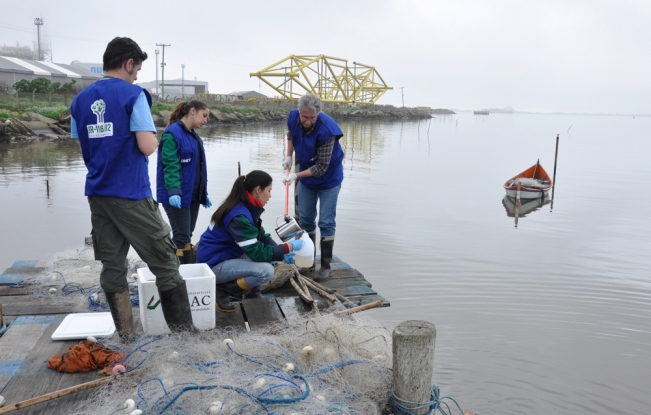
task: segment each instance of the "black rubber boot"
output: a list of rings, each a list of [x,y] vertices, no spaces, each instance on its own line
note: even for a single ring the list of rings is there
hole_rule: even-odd
[[[123,341],[130,342],[135,339],[131,300],[129,291],[128,289],[118,293],[105,293],[108,305],[118,334]]]
[[[315,263],[313,259],[313,263],[311,267],[299,267],[297,268],[299,273],[303,275],[307,274],[315,269]],[[309,238],[312,240],[314,247],[314,259],[316,255],[316,230],[308,233]]]
[[[222,312],[230,313],[236,311],[236,305],[231,302],[230,297],[232,295],[239,296],[243,294],[246,290],[241,287],[238,283],[241,279],[241,283],[246,286],[242,277],[232,281],[225,283],[216,285],[216,305],[218,309]]]
[[[185,247],[183,251],[183,260],[185,264],[192,264],[196,263],[196,252],[193,248],[192,244],[188,243]]]
[[[249,299],[264,298],[261,291],[260,286],[258,286],[252,288],[244,294],[243,298],[245,299]]]
[[[183,283],[170,290],[159,293],[163,314],[166,322],[170,330],[174,333],[187,332],[194,333],[198,333],[199,329],[195,327],[193,323],[187,288],[185,280]]]
[[[325,240],[323,237],[320,242],[321,258],[321,266],[314,279],[314,281],[319,282],[327,281],[330,277],[331,273],[330,261],[331,262],[333,255],[333,251],[334,239]]]

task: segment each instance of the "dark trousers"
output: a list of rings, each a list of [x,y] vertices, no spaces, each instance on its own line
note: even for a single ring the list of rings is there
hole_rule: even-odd
[[[187,243],[191,243],[191,238],[196,225],[199,209],[201,205],[199,201],[192,201],[190,208],[177,208],[167,205],[163,205],[168,217],[172,231],[172,239],[177,249],[184,249]]]
[[[106,293],[117,293],[128,289],[127,273],[129,272],[127,255],[131,245],[156,277],[156,285],[160,291],[168,291],[183,283],[179,270],[179,261],[170,237],[170,228],[164,221],[160,213],[159,206],[151,197],[137,201],[120,198],[88,196],[91,213],[93,247],[95,252],[95,259],[102,261],[103,267],[100,276],[100,284]]]

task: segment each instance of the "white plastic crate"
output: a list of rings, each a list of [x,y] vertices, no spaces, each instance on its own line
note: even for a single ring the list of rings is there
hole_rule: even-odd
[[[214,329],[216,324],[215,291],[215,275],[206,263],[186,264],[180,265],[179,271],[186,283],[193,321],[195,326],[202,330]],[[155,277],[149,268],[141,268],[137,270],[138,278],[140,318],[145,333],[154,335],[169,334],[170,331],[165,321],[160,302],[160,297],[155,282]]]

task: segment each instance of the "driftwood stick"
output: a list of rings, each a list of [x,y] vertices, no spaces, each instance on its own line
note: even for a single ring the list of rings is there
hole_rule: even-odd
[[[301,279],[305,285],[313,290],[323,297],[327,299],[332,303],[335,303],[337,300],[337,298],[318,287],[313,284],[311,280],[308,279],[301,276]]]
[[[296,278],[302,289],[308,298],[312,301],[311,304],[313,311],[315,311],[317,315],[320,315],[317,304],[316,303],[313,299],[303,277],[299,274],[296,277]]]
[[[337,299],[348,307],[353,308],[357,306],[347,298],[340,294],[336,292],[333,293],[333,294]]]
[[[306,295],[298,284],[294,279],[295,278],[290,278],[289,280],[292,286],[294,287],[298,294],[301,299],[310,304],[314,304],[314,300],[310,298]]]
[[[333,313],[334,315],[339,316],[347,315],[355,313],[374,308],[379,307],[382,305],[382,300],[377,300],[377,301],[363,305],[348,309],[339,311]]]
[[[345,305],[350,308],[355,307],[356,305],[348,299],[342,295],[336,292],[336,290],[328,287],[326,287],[312,280],[309,280],[305,279],[310,283],[316,287],[323,290],[324,291],[335,296],[339,301]]]
[[[126,376],[124,375],[114,375],[108,377],[95,380],[78,385],[56,391],[7,406],[0,409],[0,414],[4,414],[12,412],[48,401],[89,389],[109,383],[121,376]]]

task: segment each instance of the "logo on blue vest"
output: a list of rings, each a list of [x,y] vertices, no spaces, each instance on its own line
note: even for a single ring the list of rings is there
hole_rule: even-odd
[[[104,115],[106,111],[106,106],[105,102],[101,99],[94,102],[91,106],[92,112],[96,115],[97,119],[97,124],[91,124],[87,125],[88,135],[89,138],[99,138],[109,136],[113,136],[113,122],[107,122],[109,123],[104,122]]]
[[[189,163],[191,162],[191,158],[185,158],[187,159],[182,159],[180,160],[182,164],[183,163]]]

